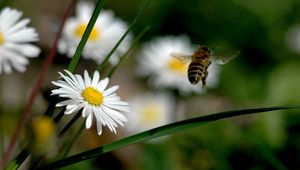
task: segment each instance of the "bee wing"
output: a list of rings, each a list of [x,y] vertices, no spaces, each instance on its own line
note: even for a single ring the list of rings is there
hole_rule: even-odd
[[[171,56],[185,63],[187,63],[191,61],[192,57],[192,55],[189,55],[177,52],[173,52],[169,54],[171,55],[169,56]]]
[[[212,59],[216,61],[216,63],[221,64],[221,65],[225,64],[239,55],[240,51],[236,50],[226,51],[217,50],[220,48],[216,48],[213,52],[212,50]]]

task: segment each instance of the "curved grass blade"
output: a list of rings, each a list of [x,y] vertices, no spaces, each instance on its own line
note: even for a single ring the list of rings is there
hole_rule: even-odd
[[[53,169],[62,167],[82,161],[93,158],[106,153],[134,144],[148,140],[167,135],[169,135],[188,129],[200,126],[205,124],[211,122],[222,119],[227,118],[243,115],[258,113],[280,110],[295,109],[300,109],[300,106],[284,106],[280,107],[279,106],[275,107],[271,107],[248,109],[228,111],[207,115],[193,118],[173,123],[163,126],[146,131],[132,136],[127,137],[117,141],[101,146],[94,149],[77,154],[48,164],[45,164],[37,169]]]

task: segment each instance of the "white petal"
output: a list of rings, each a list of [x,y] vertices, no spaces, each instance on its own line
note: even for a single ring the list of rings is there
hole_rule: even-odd
[[[101,122],[97,121],[97,131],[98,135],[101,135],[102,133],[102,126]]]
[[[91,78],[90,78],[88,73],[87,70],[84,70],[84,75],[85,87],[87,87],[91,86]]]
[[[82,111],[82,117],[85,118],[88,114],[87,110],[88,108],[89,107],[84,107]]]
[[[79,110],[84,107],[84,104],[82,103],[78,105],[67,105],[66,109],[65,114],[70,114],[75,112]]]
[[[109,95],[117,90],[118,90],[119,86],[113,86],[103,92],[104,97],[105,96],[108,96]]]
[[[74,90],[79,91],[78,86],[76,82],[76,79],[75,81],[71,78],[67,76],[66,76],[63,74],[59,72],[59,73],[63,79],[64,79],[66,83],[64,83],[68,85],[66,86],[69,86],[73,88]]]
[[[69,84],[56,82],[54,81],[51,83],[57,86],[62,88],[62,90],[67,90],[72,93],[78,93],[78,90],[75,88],[70,86],[72,85]]]
[[[86,120],[86,128],[89,129],[91,127],[92,123],[93,114],[89,114]]]
[[[106,78],[102,80],[97,84],[97,89],[102,92],[103,92],[106,87],[107,86],[109,82],[109,78]]]
[[[74,74],[73,75],[70,71],[66,70],[65,71],[69,76],[71,78],[72,82],[76,88],[76,89],[80,89],[81,88],[80,84]]]
[[[31,28],[25,28],[27,29],[23,29],[10,35],[9,35],[6,37],[8,41],[11,41],[15,43],[24,43],[33,42],[38,40],[38,35],[35,31],[35,29]]]
[[[30,44],[22,44],[10,43],[6,43],[5,46],[5,48],[7,48],[13,51],[15,51],[27,57],[37,57],[39,54],[41,50],[37,46]]]
[[[26,19],[28,18],[24,19],[20,21],[19,22],[9,29],[7,33],[10,34],[11,34],[18,31],[26,26],[30,21],[30,19]]]
[[[77,105],[81,102],[80,101],[72,99],[68,99],[70,100],[66,100],[61,102],[56,105],[58,107],[64,106],[67,105]]]
[[[4,72],[9,74],[10,72],[11,74],[12,70],[11,65],[7,63],[3,63],[3,70]]]
[[[104,105],[107,107],[112,109],[121,111],[126,112],[130,112],[130,107],[128,106],[120,106],[111,104],[109,105]]]
[[[79,75],[75,75],[76,78],[80,86],[80,88],[81,90],[85,88],[84,82],[82,77]]]
[[[112,125],[113,126],[117,126],[116,122],[108,115],[110,114],[105,112],[101,109],[100,111],[102,111],[101,115],[104,119],[104,122],[105,120],[108,126]]]
[[[93,77],[92,81],[92,85],[93,87],[97,87],[98,82],[99,82],[100,75],[98,71],[95,71]]]
[[[92,109],[94,114],[98,122],[100,122],[105,126],[106,125],[106,121],[104,119],[101,114],[101,111],[97,108],[93,109],[94,108],[90,108]]]
[[[102,107],[102,108],[104,111],[105,112],[110,114],[112,118],[113,117],[114,119],[118,119],[124,122],[127,122],[127,118],[122,114],[119,112],[105,106]]]

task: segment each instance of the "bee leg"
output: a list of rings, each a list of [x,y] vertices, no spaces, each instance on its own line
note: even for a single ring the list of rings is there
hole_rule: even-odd
[[[208,76],[205,76],[201,79],[202,83],[202,89],[205,89],[206,87],[206,77]]]
[[[206,71],[205,69],[203,77],[201,78],[202,84],[202,89],[205,89],[206,87],[206,79],[208,75],[207,69]]]
[[[208,71],[207,70],[209,66],[211,63],[211,61],[209,61],[209,62],[205,68],[204,71],[203,77],[201,78],[202,84],[202,89],[205,89],[206,87],[206,79],[208,75]]]

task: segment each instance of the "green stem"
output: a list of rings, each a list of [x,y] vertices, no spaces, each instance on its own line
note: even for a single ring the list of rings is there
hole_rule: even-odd
[[[30,149],[28,144],[27,144],[18,155],[14,160],[18,168],[22,163],[23,163],[30,154]]]
[[[58,124],[58,123],[64,115],[64,113],[66,109],[65,108],[61,110],[56,117],[53,118],[54,123]]]
[[[4,120],[4,114],[3,103],[2,105],[3,101],[3,77],[0,77],[0,146],[1,144],[0,149],[0,154],[3,155],[4,153],[4,124],[3,126]]]
[[[118,67],[125,58],[127,58],[127,57],[136,45],[142,36],[149,30],[149,26],[146,27],[142,30],[134,40],[131,46],[126,52],[123,56],[124,57],[121,57],[118,63],[112,68],[108,74],[107,78],[108,77],[111,78],[113,74]]]
[[[173,134],[184,130],[200,126],[205,124],[211,122],[222,119],[242,115],[272,111],[278,110],[295,109],[300,109],[300,106],[284,106],[280,107],[271,107],[250,109],[227,111],[198,117],[176,122],[146,131],[132,136],[127,137],[117,141],[101,146],[94,149],[77,154],[45,165],[37,168],[40,169],[53,169],[62,167],[79,162],[85,160],[90,159],[109,152],[134,144],[148,140],[164,136]]]
[[[65,158],[68,154],[74,144],[81,134],[85,126],[85,121],[83,121],[79,129],[78,130],[67,143],[66,147],[65,152],[63,152],[62,158]]]
[[[52,117],[55,110],[55,106],[60,100],[61,99],[57,96],[51,96],[50,102],[45,112],[45,115],[51,117]]]
[[[98,1],[92,15],[90,20],[83,34],[81,41],[80,41],[75,53],[67,69],[71,72],[75,72],[74,71],[78,63],[82,53],[84,47],[88,39],[97,19],[100,12],[103,7],[104,3],[104,0],[98,0]]]
[[[96,68],[99,72],[100,71],[108,64],[108,61],[111,56],[116,50],[120,44],[122,42],[132,29],[140,17],[148,6],[150,4],[151,0],[146,0],[146,1],[143,7],[142,8],[131,23],[127,30],[120,39],[117,43],[105,58],[101,64]]]
[[[82,113],[82,108],[69,122],[59,133],[58,136],[60,136],[64,135],[67,130],[71,128],[74,123],[80,118]]]

